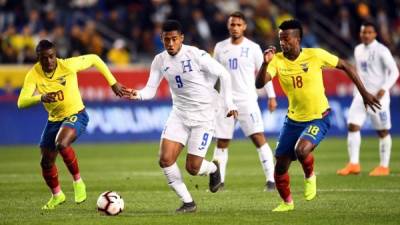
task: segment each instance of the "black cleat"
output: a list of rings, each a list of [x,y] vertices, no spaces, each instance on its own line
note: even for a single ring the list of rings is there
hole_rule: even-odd
[[[214,161],[212,162],[216,165],[217,169],[214,173],[209,174],[210,178],[209,183],[209,190],[213,193],[217,192],[223,184],[222,182],[221,184],[221,176],[220,172],[219,165],[218,161]]]
[[[265,185],[265,191],[274,191],[276,187],[275,182],[269,181],[267,181]]]
[[[197,207],[194,201],[187,203],[183,203],[181,207],[177,209],[176,208],[176,213],[191,213],[196,211]]]

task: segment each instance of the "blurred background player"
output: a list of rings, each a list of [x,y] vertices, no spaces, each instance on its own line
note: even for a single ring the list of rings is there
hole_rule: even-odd
[[[289,211],[294,209],[294,204],[290,190],[288,170],[292,161],[298,159],[302,166],[305,176],[305,185],[304,196],[306,200],[312,200],[316,195],[316,176],[313,171],[314,163],[314,158],[311,153],[325,136],[330,127],[330,123],[329,119],[331,114],[327,98],[324,92],[324,88],[322,76],[322,69],[328,67],[334,67],[344,70],[359,90],[365,104],[369,106],[374,110],[380,106],[379,101],[376,97],[367,92],[355,71],[350,64],[334,55],[320,48],[301,48],[300,44],[302,37],[302,27],[299,21],[295,20],[286,20],[279,27],[279,35],[280,45],[282,52],[275,55],[275,48],[272,47],[266,50],[264,56],[264,61],[256,79],[256,87],[261,88],[275,76],[277,76],[284,91],[288,98],[289,103],[287,116],[279,137],[276,153],[275,175],[276,187],[283,201],[280,205],[272,210],[276,212]]]
[[[264,135],[264,126],[260,109],[257,100],[258,97],[255,86],[255,76],[263,61],[263,55],[260,46],[244,36],[247,25],[245,17],[241,12],[234,12],[228,17],[227,27],[229,31],[230,38],[217,43],[215,47],[214,54],[215,59],[223,65],[231,74],[233,100],[238,109],[238,119],[227,118],[224,110],[220,110],[217,116],[215,135],[217,139],[217,145],[214,151],[214,159],[220,163],[221,181],[224,185],[227,164],[228,160],[228,149],[229,143],[233,136],[236,121],[239,121],[242,130],[246,136],[250,137],[257,149],[259,157],[266,179],[266,190],[275,190],[273,155]],[[277,106],[272,82],[269,82],[264,86],[269,96],[268,107],[271,112],[275,110]],[[222,101],[222,107],[225,107]]]
[[[80,203],[86,200],[86,190],[85,185],[80,175],[77,158],[71,145],[85,130],[89,119],[82,101],[78,87],[77,78],[77,72],[88,68],[94,65],[102,73],[107,80],[115,94],[121,97],[125,94],[125,90],[115,79],[103,61],[96,55],[86,55],[65,59],[60,59],[56,58],[56,49],[54,44],[47,40],[41,40],[37,45],[36,50],[38,61],[28,73],[25,78],[24,84],[18,100],[18,108],[26,108],[42,102],[49,116],[41,138],[40,145],[42,157],[41,161],[42,175],[51,191],[53,196],[41,209],[53,209],[58,205],[64,202],[66,198],[61,189],[58,179],[58,171],[55,163],[58,153],[60,153],[69,171],[73,177],[73,185],[75,196],[75,202]]]
[[[173,189],[183,202],[182,206],[175,211],[184,213],[196,211],[196,205],[184,182],[176,161],[183,148],[187,145],[188,153],[186,159],[186,170],[192,175],[210,175],[209,188],[211,192],[217,192],[221,185],[221,180],[218,162],[210,162],[204,159],[214,132],[216,111],[217,93],[214,86],[218,78],[220,79],[226,105],[227,116],[237,116],[236,106],[232,103],[232,94],[230,77],[228,72],[206,52],[188,45],[183,45],[184,36],[181,25],[177,20],[168,20],[163,23],[161,37],[165,50],[156,56],[152,62],[148,82],[142,90],[133,90],[129,98],[139,100],[145,100],[153,98],[162,79],[166,79],[170,88],[173,102],[173,106],[161,137],[159,163],[167,179],[169,186]]]
[[[386,176],[390,174],[389,165],[392,144],[392,140],[389,131],[391,127],[390,102],[390,95],[389,90],[395,83],[399,76],[399,71],[395,61],[389,49],[385,46],[376,40],[377,34],[376,26],[370,22],[366,22],[361,25],[360,34],[361,44],[357,45],[354,51],[356,63],[357,71],[367,90],[376,96],[380,101],[382,108],[374,112],[364,106],[360,93],[355,90],[355,95],[348,114],[348,136],[347,140],[348,146],[348,152],[350,161],[344,168],[337,171],[337,174],[342,175],[356,174],[360,173],[361,169],[359,162],[361,139],[360,129],[368,116],[370,116],[373,125],[379,137],[380,165],[369,173],[370,176]]]

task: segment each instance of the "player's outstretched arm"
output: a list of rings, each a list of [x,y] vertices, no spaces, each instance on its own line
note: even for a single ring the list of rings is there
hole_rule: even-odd
[[[24,83],[19,96],[18,100],[17,105],[19,109],[26,108],[30,107],[39,103],[42,101],[42,95],[39,94],[35,95],[34,93],[36,89],[36,84],[34,78],[31,74],[29,71],[25,78]]]
[[[380,109],[381,105],[378,98],[375,96],[369,93],[365,88],[358,75],[352,65],[350,64],[346,61],[342,59],[339,59],[338,66],[337,64],[336,68],[344,70],[349,78],[351,79],[356,86],[360,93],[363,99],[365,105],[368,106],[375,112],[376,109]]]
[[[276,51],[276,49],[274,46],[270,46],[267,50],[264,51],[264,61],[261,66],[261,67],[258,72],[256,78],[256,82],[255,84],[257,89],[260,89],[264,87],[266,83],[270,81],[272,79],[270,74],[267,71],[267,67],[269,63],[272,59]]]
[[[117,96],[122,97],[129,95],[130,95],[130,93],[127,88],[122,85],[118,82],[117,82],[111,86],[111,87],[113,91]]]

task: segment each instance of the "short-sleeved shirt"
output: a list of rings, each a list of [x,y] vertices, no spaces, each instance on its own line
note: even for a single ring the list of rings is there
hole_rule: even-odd
[[[288,117],[293,120],[296,121],[304,122],[322,118],[322,115],[329,107],[328,101],[326,96],[323,82],[322,69],[337,66],[339,59],[338,57],[320,48],[303,48],[300,54],[296,59],[292,61],[284,57],[282,53],[277,53],[268,65],[267,72],[273,77],[277,76],[284,92],[287,95],[289,103],[288,112]]]

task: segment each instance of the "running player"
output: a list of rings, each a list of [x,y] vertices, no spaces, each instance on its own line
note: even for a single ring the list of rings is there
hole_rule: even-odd
[[[304,196],[306,200],[312,200],[316,195],[316,176],[313,169],[314,165],[314,157],[311,153],[325,136],[330,126],[330,122],[329,118],[331,114],[327,98],[325,95],[322,74],[322,69],[328,67],[334,67],[344,70],[359,90],[365,104],[373,110],[380,108],[379,100],[368,92],[366,90],[352,66],[347,62],[328,52],[319,48],[301,48],[302,31],[302,27],[299,21],[295,20],[289,20],[283,22],[279,27],[279,37],[282,53],[275,54],[275,48],[272,47],[266,50],[264,56],[264,62],[256,78],[256,87],[261,88],[276,75],[288,99],[289,104],[287,116],[279,138],[278,145],[276,149],[275,179],[277,189],[283,201],[280,205],[272,210],[278,212],[294,210],[294,203],[290,191],[288,170],[292,161],[298,159],[302,166],[305,176],[305,185]]]
[[[161,36],[165,51],[155,56],[151,66],[150,75],[146,86],[141,90],[133,90],[129,98],[137,100],[145,100],[153,98],[160,83],[163,78],[167,80],[172,94],[173,106],[161,137],[159,163],[167,179],[168,184],[176,193],[183,203],[176,211],[183,213],[196,211],[196,205],[184,182],[176,161],[183,148],[187,145],[186,170],[192,175],[210,175],[209,188],[211,192],[216,192],[221,186],[221,181],[218,161],[210,162],[204,159],[214,132],[217,98],[217,92],[214,88],[216,81],[220,79],[226,105],[226,115],[237,117],[237,112],[232,100],[231,83],[229,73],[207,53],[195,47],[183,44],[184,37],[180,23],[175,20],[168,20],[162,26],[162,32]]]
[[[103,61],[96,55],[86,55],[65,59],[56,58],[56,49],[54,44],[47,40],[41,40],[37,45],[36,50],[38,61],[28,73],[25,78],[24,84],[18,100],[18,108],[26,108],[42,102],[48,114],[48,120],[41,137],[40,146],[42,156],[41,161],[42,175],[52,193],[52,197],[41,209],[53,209],[57,206],[65,201],[66,197],[62,191],[58,179],[58,172],[55,162],[59,152],[73,178],[73,185],[75,196],[75,202],[80,203],[86,200],[86,190],[85,185],[80,175],[77,159],[74,150],[71,145],[85,130],[89,119],[80,95],[77,79],[77,72],[88,68],[94,66],[102,73],[116,95],[121,97],[127,94],[126,90],[117,82]]]

